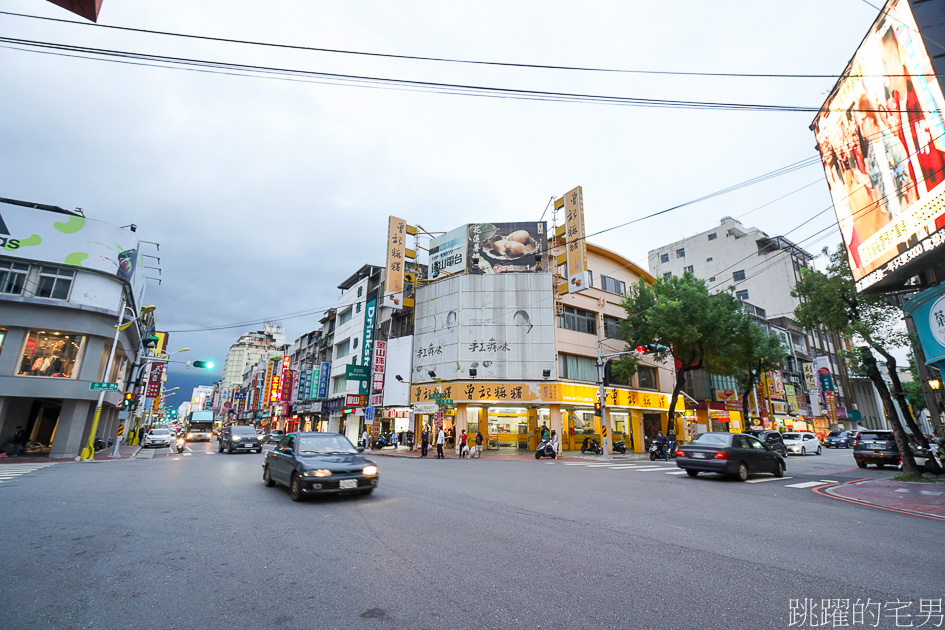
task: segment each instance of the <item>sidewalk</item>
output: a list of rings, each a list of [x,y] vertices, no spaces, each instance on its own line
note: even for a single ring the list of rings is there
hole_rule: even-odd
[[[14,456],[0,457],[0,465],[9,464],[38,463],[55,463],[72,462],[76,461],[76,457],[55,457],[45,456],[26,455],[22,456]],[[95,452],[94,457],[94,461],[111,461],[126,460],[132,458],[140,450],[140,446],[135,445],[133,446],[123,444],[119,446],[119,457],[115,458],[110,457],[113,451],[113,447],[109,447]]]
[[[915,482],[905,482],[889,480],[869,480],[851,482],[825,488],[826,494],[832,497],[874,507],[945,520],[945,483],[939,481],[931,483]]]
[[[613,453],[607,461],[603,456],[586,453],[582,454],[579,450],[564,450],[558,460],[574,461],[583,460],[624,462],[631,461],[649,461],[649,455],[645,453],[637,453],[629,452],[625,454]],[[517,461],[535,460],[534,451],[523,449],[516,450],[508,449],[493,450],[483,449],[482,454],[482,460]],[[399,457],[420,457],[420,449],[412,450],[406,447],[385,447],[381,449],[372,449],[365,451],[364,455],[372,455]],[[444,449],[445,459],[461,459],[453,448]],[[435,458],[436,450],[435,445],[428,449],[428,458]],[[543,456],[542,461],[552,461]]]

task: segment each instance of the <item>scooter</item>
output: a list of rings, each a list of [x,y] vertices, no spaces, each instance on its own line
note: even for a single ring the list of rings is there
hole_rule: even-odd
[[[648,449],[650,461],[654,461],[657,459],[663,459],[660,450],[660,444],[655,441],[653,441]]]
[[[926,472],[935,475],[940,475],[945,473],[945,453],[942,448],[942,439],[929,442],[930,448],[927,450],[919,448],[918,445],[912,447],[913,456],[918,467],[921,472]],[[900,461],[898,468],[902,471],[902,462]]]
[[[176,438],[175,443],[176,451],[180,454],[184,453],[186,446],[186,441],[184,435],[181,435]]]
[[[595,454],[601,454],[602,452],[599,444],[595,438],[590,438],[585,437],[582,444],[581,451],[583,453],[589,451]]]
[[[556,459],[556,453],[554,447],[550,440],[542,440],[536,449],[535,456],[536,459],[540,459],[544,456],[552,459]]]
[[[392,445],[391,439],[389,436],[385,436],[381,435],[375,440],[373,444],[373,448],[380,449]]]
[[[625,454],[626,452],[626,447],[625,443],[622,439],[621,441],[614,442],[613,447],[614,452]]]

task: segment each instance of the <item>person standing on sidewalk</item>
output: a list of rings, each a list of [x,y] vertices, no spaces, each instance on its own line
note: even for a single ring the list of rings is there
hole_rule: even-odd
[[[438,432],[436,440],[437,452],[436,458],[445,458],[444,451],[443,449],[446,439],[444,430],[441,427]]]
[[[421,434],[421,457],[427,457],[428,452],[429,440],[429,430],[425,427]]]
[[[463,429],[460,435],[459,440],[459,455],[461,458],[465,457],[468,453],[467,436],[466,431],[467,430]]]
[[[369,450],[369,437],[367,429],[366,430],[366,426],[363,432],[361,438],[362,445],[365,450]]]
[[[398,445],[398,435],[396,432],[392,432],[391,436],[392,444],[396,452]]]
[[[478,459],[481,459],[481,456],[483,444],[483,436],[481,432],[477,430],[477,433],[475,443],[475,449],[476,455],[474,456]]]
[[[558,435],[556,434],[556,430],[551,430],[550,437],[550,443],[553,449],[554,457],[560,456],[560,447]]]

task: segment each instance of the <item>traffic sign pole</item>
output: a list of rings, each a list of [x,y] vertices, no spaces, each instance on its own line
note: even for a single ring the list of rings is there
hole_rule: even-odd
[[[88,443],[85,448],[81,451],[79,460],[94,460],[94,441],[103,404],[105,389],[100,389],[97,400],[97,404],[89,437]],[[115,334],[104,370],[103,376],[107,377],[111,370],[118,344],[121,328],[121,321],[124,315],[125,305],[124,293],[122,295],[118,311],[118,321],[115,327]]]

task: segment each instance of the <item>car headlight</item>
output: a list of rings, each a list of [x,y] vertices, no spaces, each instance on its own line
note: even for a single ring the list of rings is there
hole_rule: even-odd
[[[366,466],[363,470],[363,474],[370,476],[375,475],[379,472],[376,466],[372,465],[368,466]]]
[[[234,441],[239,441],[241,440],[240,436],[233,436],[232,439]]]
[[[324,477],[331,476],[332,472],[326,469],[318,469],[314,470],[303,471],[300,476],[307,477]]]
[[[193,433],[188,433],[187,438],[188,436],[188,439],[194,438]]]

